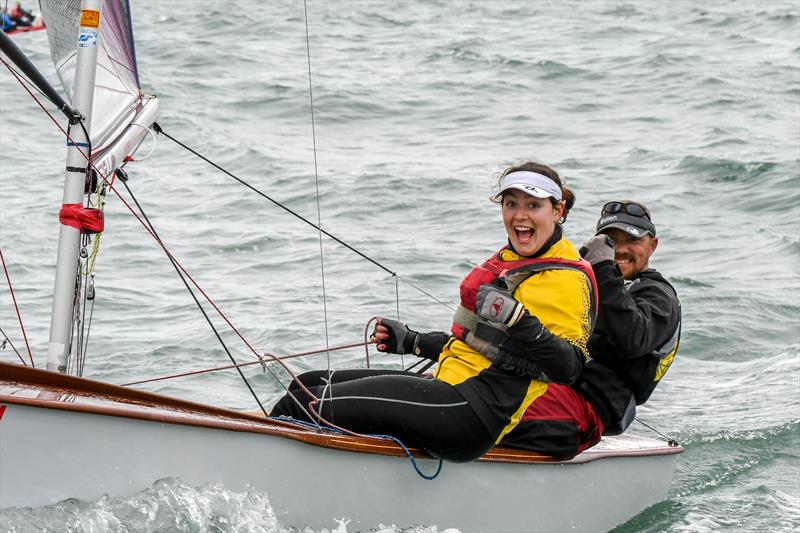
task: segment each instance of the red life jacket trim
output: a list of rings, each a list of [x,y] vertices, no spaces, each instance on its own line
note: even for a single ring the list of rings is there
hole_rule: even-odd
[[[525,270],[528,266],[539,265],[551,265],[555,268],[561,266],[580,271],[589,279],[595,301],[598,300],[597,286],[594,274],[590,263],[583,259],[575,260],[560,258],[539,258],[523,259],[507,261],[500,259],[500,254],[508,248],[503,248],[479,266],[474,268],[463,280],[460,289],[461,305],[470,310],[475,311],[475,300],[478,288],[484,284],[491,283],[504,274],[511,274]]]
[[[467,274],[460,287],[461,306],[471,313],[476,313],[476,294],[481,285],[493,283],[502,275],[509,276],[527,271],[535,272],[556,269],[576,270],[584,274],[591,287],[590,305],[591,309],[591,322],[593,326],[597,318],[599,297],[596,280],[590,263],[583,259],[575,260],[560,258],[539,258],[521,259],[508,261],[500,259],[500,254],[508,248],[504,247],[490,258]],[[464,341],[468,332],[464,325],[454,321],[451,330],[455,338]]]
[[[84,234],[99,233],[104,230],[104,224],[103,213],[100,209],[94,208],[87,208],[79,203],[77,204],[62,204],[59,217],[61,224],[75,228],[79,230]]]

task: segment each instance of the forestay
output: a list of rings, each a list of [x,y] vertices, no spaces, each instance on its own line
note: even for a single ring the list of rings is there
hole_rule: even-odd
[[[95,83],[92,118],[90,131],[93,153],[97,154],[105,149],[132,121],[136,112],[143,105],[136,60],[132,28],[130,22],[130,8],[127,0],[105,0],[101,12],[97,71]],[[93,30],[85,28],[79,30],[81,13],[80,0],[40,0],[42,15],[45,20],[52,58],[68,100],[72,102],[77,56],[76,42],[88,44],[91,40],[97,40],[98,36]]]

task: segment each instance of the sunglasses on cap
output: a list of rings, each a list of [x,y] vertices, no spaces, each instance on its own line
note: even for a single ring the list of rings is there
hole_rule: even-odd
[[[637,203],[629,202],[622,202],[612,201],[604,205],[602,209],[602,214],[614,214],[623,211],[629,215],[637,217],[643,217],[649,220],[651,219],[649,211],[643,206]]]

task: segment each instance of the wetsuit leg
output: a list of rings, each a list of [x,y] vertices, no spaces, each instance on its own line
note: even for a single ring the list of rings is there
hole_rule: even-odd
[[[546,392],[534,401],[526,410],[519,424],[503,438],[499,445],[530,450],[560,458],[571,458],[600,441],[603,430],[603,424],[591,405],[584,397],[568,386],[550,383]]]
[[[401,370],[379,369],[364,369],[329,370],[317,370],[306,372],[297,376],[296,380],[293,380],[289,386],[289,391],[293,391],[299,389],[298,381],[307,387],[323,386],[330,381],[332,383],[339,383],[365,377],[369,377],[383,375],[408,375],[411,373]]]
[[[407,445],[422,448],[434,456],[454,461],[469,461],[478,458],[493,446],[494,440],[472,409],[453,386],[435,379],[406,374],[372,376],[333,384],[313,387],[311,391],[320,401],[315,408],[326,420],[357,433],[392,435]],[[300,390],[291,391],[296,400],[286,395],[273,407],[272,416],[285,415],[300,419],[309,420],[299,405],[307,406],[313,400]]]

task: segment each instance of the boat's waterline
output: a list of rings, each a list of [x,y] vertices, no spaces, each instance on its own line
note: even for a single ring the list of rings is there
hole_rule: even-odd
[[[288,526],[328,528],[334,519],[347,518],[356,529],[369,529],[388,522],[403,528],[426,523],[468,531],[597,531],[613,527],[667,496],[679,447],[670,447],[654,439],[626,436],[610,439],[570,461],[562,462],[514,450],[495,450],[482,460],[463,464],[446,463],[440,476],[432,481],[423,480],[393,443],[316,432],[244,414],[179,401],[163,402],[163,397],[67,376],[54,388],[35,381],[52,373],[3,364],[0,401],[6,408],[0,426],[0,508],[47,505],[69,497],[92,500],[107,494],[113,497],[134,494],[161,478],[176,477],[193,486],[219,481],[229,490],[251,489],[267,493],[280,522]],[[420,468],[433,473],[437,462],[419,455]],[[70,442],[68,450],[53,444]]]

